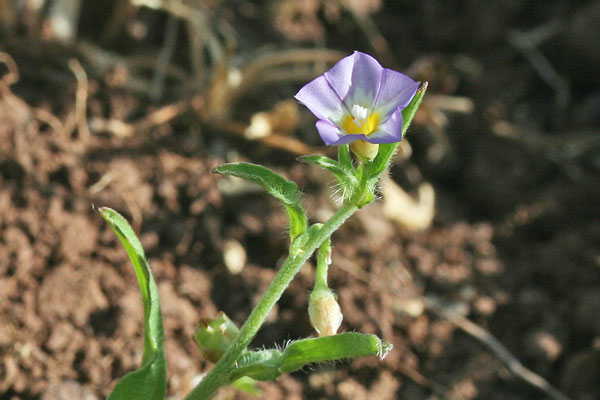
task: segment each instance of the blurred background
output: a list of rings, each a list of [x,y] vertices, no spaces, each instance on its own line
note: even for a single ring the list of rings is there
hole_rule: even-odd
[[[109,206],[125,214],[141,237],[159,286],[165,326],[170,399],[181,399],[210,367],[192,342],[195,323],[222,310],[241,325],[287,253],[284,212],[255,186],[209,173],[222,162],[243,161],[261,163],[295,180],[306,195],[304,201],[312,222],[325,221],[339,205],[332,175],[296,161],[303,153],[336,154],[322,145],[314,127],[315,118],[292,98],[301,86],[356,49],[371,54],[385,66],[430,83],[427,96],[380,190],[383,198],[359,212],[334,235],[330,286],[337,291],[345,319],[341,330],[374,333],[395,346],[385,361],[372,358],[316,367],[257,386],[263,393],[255,397],[228,389],[219,392],[220,399],[597,399],[600,394],[600,85],[600,2],[561,0],[461,1],[345,0],[186,0],[0,0],[0,399],[102,399],[120,377],[140,364],[143,335],[142,307],[133,271],[123,249],[93,207]],[[271,346],[314,334],[307,318],[307,295],[313,283],[313,265],[306,265],[269,317],[252,346]],[[536,388],[516,360],[539,376]]]

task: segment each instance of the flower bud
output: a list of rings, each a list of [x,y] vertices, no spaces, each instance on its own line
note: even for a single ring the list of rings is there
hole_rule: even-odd
[[[216,363],[228,349],[232,344],[240,332],[238,328],[229,318],[225,313],[219,312],[216,319],[202,318],[194,335],[194,339],[204,357],[210,361]]]
[[[311,293],[309,300],[308,310],[311,324],[321,338],[323,336],[335,335],[343,319],[340,307],[337,301],[337,296],[328,288],[323,287],[317,288]]]
[[[371,161],[377,156],[379,149],[379,144],[370,143],[364,140],[358,140],[350,143],[350,148],[355,155],[362,161]]]

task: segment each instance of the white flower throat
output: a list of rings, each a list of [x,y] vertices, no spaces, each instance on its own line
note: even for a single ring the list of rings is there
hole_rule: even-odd
[[[368,135],[374,131],[378,127],[379,121],[379,114],[376,112],[370,113],[368,108],[355,104],[354,104],[349,114],[342,120],[341,127],[349,134],[361,134]]]
[[[361,125],[365,123],[367,119],[368,115],[368,109],[359,105],[355,104],[352,108],[351,112],[354,118],[354,120],[357,125]]]

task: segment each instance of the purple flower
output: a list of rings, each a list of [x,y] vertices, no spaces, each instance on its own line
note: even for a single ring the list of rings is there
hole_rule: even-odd
[[[318,119],[316,126],[321,137],[327,145],[340,145],[362,140],[375,144],[399,142],[402,138],[403,119],[401,111],[408,106],[420,84],[404,74],[384,68],[373,57],[357,51],[344,58],[334,65],[331,69],[307,84],[294,97],[307,107]]]

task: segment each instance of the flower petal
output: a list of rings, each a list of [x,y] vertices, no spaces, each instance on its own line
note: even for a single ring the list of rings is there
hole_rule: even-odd
[[[355,51],[352,55],[344,58],[337,63],[328,71],[324,75],[332,87],[344,102],[348,110],[351,110],[354,105],[359,105],[371,109],[374,105],[378,90],[383,67],[372,57],[364,53]]]
[[[334,124],[326,120],[318,120],[316,123],[316,127],[322,139],[327,145],[331,145],[340,139],[343,135],[338,127]]]
[[[403,125],[402,110],[408,106],[418,89],[419,84],[404,74],[382,67],[376,59],[366,54],[356,51],[351,55],[342,59],[326,72],[306,85],[294,97],[308,107],[318,119],[316,126],[321,137],[327,145],[338,145],[350,143],[362,139],[374,144],[398,142],[402,139],[402,129]]]
[[[398,107],[405,108],[411,101],[418,89],[419,83],[415,81],[406,75],[396,71],[388,69],[384,69],[382,73],[380,88],[375,103],[374,108],[382,115],[381,120],[386,121]]]
[[[402,140],[402,131],[403,125],[402,108],[397,108],[386,121],[379,125],[377,129],[368,136],[366,140],[371,143],[375,143],[380,144],[398,142]]]
[[[323,74],[323,75],[331,87],[337,94],[342,101],[345,98],[352,84],[352,72],[354,67],[356,52],[355,53],[340,60],[329,70]]]
[[[318,118],[322,120],[329,120],[334,122],[340,119],[344,109],[343,103],[341,99],[326,80],[325,76],[321,75],[301,88],[299,92],[294,97],[303,104]]]
[[[350,134],[342,136],[338,141],[337,141],[331,144],[334,145],[341,145],[348,144],[354,142],[358,140],[366,140],[368,136],[361,134]]]
[[[326,120],[319,120],[316,124],[317,129],[323,141],[328,145],[338,145],[347,144],[360,139],[366,139],[366,136],[361,134],[345,134],[341,131],[339,127],[332,123]]]
[[[344,101],[347,106],[351,107],[356,104],[360,105],[367,108],[372,109],[375,103],[380,86],[383,68],[374,58],[366,54],[359,52],[354,53],[355,58],[354,67],[352,71],[352,84]]]

